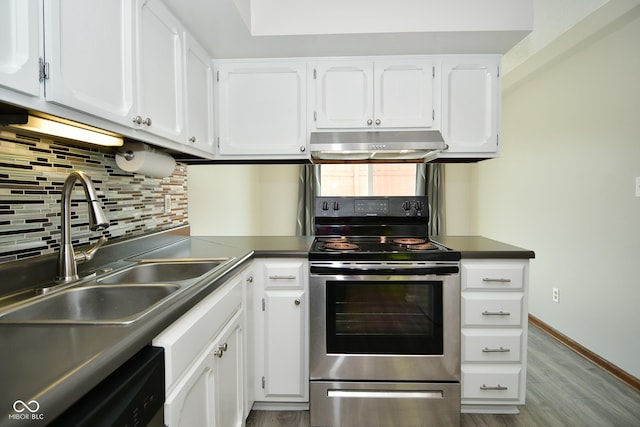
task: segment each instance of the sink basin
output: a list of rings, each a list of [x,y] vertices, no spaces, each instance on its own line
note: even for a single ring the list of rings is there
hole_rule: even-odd
[[[226,261],[209,261],[169,262],[147,263],[135,265],[129,268],[98,280],[100,282],[106,284],[112,284],[125,283],[129,284],[144,283],[161,283],[174,282],[196,278],[205,274],[218,267]]]
[[[22,306],[1,316],[0,321],[24,323],[129,323],[149,311],[159,302],[180,288],[176,285],[162,284],[164,285],[129,285],[107,286],[102,285],[71,288]]]

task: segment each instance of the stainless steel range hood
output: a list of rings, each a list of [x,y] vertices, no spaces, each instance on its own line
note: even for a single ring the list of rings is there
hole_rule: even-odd
[[[446,148],[441,132],[434,130],[429,131],[398,131],[312,132],[310,139],[311,158],[314,163],[375,162],[417,162],[421,163],[430,161],[436,158],[438,153]]]

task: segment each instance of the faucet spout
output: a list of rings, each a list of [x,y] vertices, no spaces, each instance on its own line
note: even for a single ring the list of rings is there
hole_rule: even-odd
[[[58,258],[58,282],[69,282],[78,279],[77,268],[77,261],[81,262],[90,259],[104,242],[106,239],[103,237],[94,248],[89,249],[90,257],[84,256],[76,256],[72,245],[71,232],[71,196],[74,185],[77,181],[82,185],[88,205],[89,213],[89,226],[92,231],[97,231],[106,229],[110,224],[100,206],[94,186],[89,176],[85,173],[81,171],[72,171],[65,180],[62,190],[61,203],[61,235],[60,250]]]

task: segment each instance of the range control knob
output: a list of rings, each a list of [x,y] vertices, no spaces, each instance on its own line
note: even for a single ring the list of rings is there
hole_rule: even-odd
[[[323,201],[325,202],[322,202],[322,210],[325,211],[329,210],[329,203],[327,201]]]
[[[339,203],[336,201],[334,201],[333,204],[333,210],[337,211],[338,210],[340,209]]]
[[[409,201],[404,201],[402,204],[402,206],[405,211],[409,211],[411,208],[411,202]]]
[[[423,207],[423,202],[419,201],[416,201],[415,204],[415,208],[417,212],[419,212],[423,210],[424,206]]]

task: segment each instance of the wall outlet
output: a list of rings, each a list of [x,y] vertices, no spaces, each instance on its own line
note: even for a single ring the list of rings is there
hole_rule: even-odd
[[[557,288],[552,288],[552,298],[553,302],[558,303],[559,303],[559,289]]]

